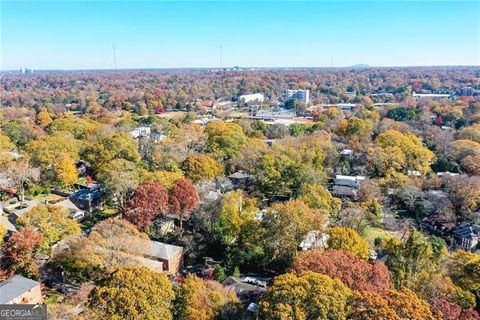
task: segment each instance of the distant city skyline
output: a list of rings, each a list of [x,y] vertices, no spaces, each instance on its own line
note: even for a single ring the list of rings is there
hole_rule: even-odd
[[[1,29],[0,70],[18,70],[23,67],[42,70],[115,69],[115,60],[118,69],[165,68],[272,67],[341,67],[363,64],[374,66],[411,66],[480,65],[480,5],[478,1],[415,1],[377,2],[281,1],[277,2],[233,1],[208,2],[128,1],[61,1],[47,2],[1,1]]]

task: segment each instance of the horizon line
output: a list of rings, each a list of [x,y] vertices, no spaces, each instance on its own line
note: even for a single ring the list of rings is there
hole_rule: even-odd
[[[464,67],[480,67],[480,65],[445,64],[446,65],[405,65],[407,66],[393,65],[377,66],[365,64],[355,64],[357,65],[341,66],[266,66],[249,66],[241,67],[239,66],[223,67],[218,66],[214,67],[162,67],[142,67],[112,68],[59,68],[47,69],[43,68],[39,69],[24,67],[13,69],[0,69],[0,72],[4,73],[11,72],[17,73],[24,68],[35,71],[41,72],[64,71],[62,72],[75,71],[111,71],[113,72],[118,71],[151,70],[218,70],[218,71],[238,68],[238,70],[247,69],[263,69],[267,70],[278,69],[353,69],[364,69],[387,68],[442,68],[449,67],[453,68]]]

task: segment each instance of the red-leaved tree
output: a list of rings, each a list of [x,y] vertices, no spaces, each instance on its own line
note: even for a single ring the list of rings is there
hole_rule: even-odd
[[[462,312],[459,318],[459,320],[480,320],[480,315],[476,310],[472,309],[469,309]]]
[[[370,263],[350,253],[341,250],[331,249],[326,251],[316,250],[306,251],[299,254],[295,259],[292,269],[297,273],[301,273],[307,271],[311,271],[327,275],[335,279],[339,279],[346,285],[352,289],[370,291],[381,293],[388,291],[391,287],[389,270],[382,261],[378,261]]]
[[[35,261],[34,255],[39,246],[42,241],[42,238],[37,231],[32,228],[26,227],[19,232],[15,232],[12,236],[3,246],[3,251],[2,266],[7,270],[13,273],[21,274],[27,277],[36,278],[39,276],[39,271]]]
[[[431,304],[431,309],[434,315],[437,319],[452,320],[460,319],[459,318],[462,311],[460,307],[456,304],[449,301],[443,298],[439,298],[441,299],[435,299]]]
[[[170,191],[170,196],[169,200],[171,212],[179,216],[180,218],[180,228],[184,227],[183,226],[183,221],[189,214],[198,209],[199,205],[199,197],[197,192],[192,182],[188,179],[183,178],[176,181],[174,185]]]
[[[159,214],[166,211],[168,207],[168,192],[162,185],[152,181],[150,181],[137,187],[131,198],[128,202],[124,211],[124,218],[133,224],[136,225],[139,230],[146,231],[149,227],[153,219]]]

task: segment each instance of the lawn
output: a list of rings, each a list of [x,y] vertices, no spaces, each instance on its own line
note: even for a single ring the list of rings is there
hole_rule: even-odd
[[[378,227],[367,227],[364,232],[364,236],[369,242],[373,242],[377,238],[386,238],[395,237],[395,234]]]

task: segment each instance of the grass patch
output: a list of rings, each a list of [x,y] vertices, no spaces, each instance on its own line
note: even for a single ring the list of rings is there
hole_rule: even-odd
[[[364,232],[364,237],[370,242],[374,242],[375,239],[378,238],[388,239],[389,238],[395,237],[395,235],[391,232],[385,230],[379,227],[367,227]]]

